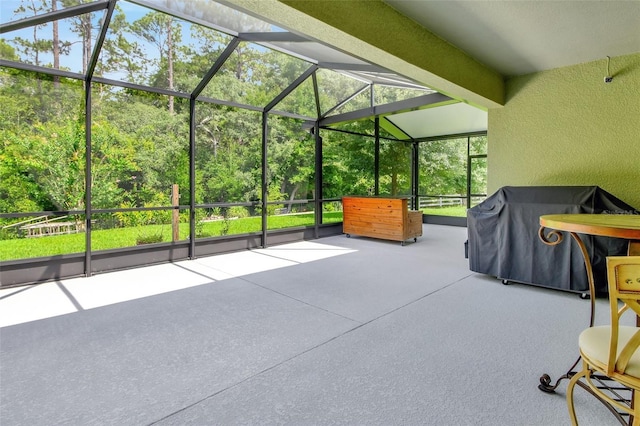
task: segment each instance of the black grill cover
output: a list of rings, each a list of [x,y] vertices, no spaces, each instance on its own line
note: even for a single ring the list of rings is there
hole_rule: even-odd
[[[540,215],[577,213],[592,214],[640,214],[634,208],[597,186],[545,186],[541,187],[504,187],[478,205],[468,210],[467,216],[468,228],[468,251],[470,270],[494,276],[501,279],[577,292],[588,292],[588,282],[583,259],[578,246],[568,233],[564,233],[564,240],[557,246],[547,246],[538,239],[539,219]],[[606,256],[626,255],[627,241],[623,239],[581,235],[592,262],[596,295],[607,294],[606,267]]]

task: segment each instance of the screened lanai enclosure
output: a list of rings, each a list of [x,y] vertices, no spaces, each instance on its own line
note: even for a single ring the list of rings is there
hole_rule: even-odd
[[[466,209],[486,197],[486,113],[402,76],[235,8],[233,2],[219,3],[209,0],[3,0],[0,4],[0,137],[0,286],[11,286],[282,243],[341,233],[342,195],[381,195],[409,197],[412,208],[423,210],[425,219],[442,217],[443,223],[465,224]]]

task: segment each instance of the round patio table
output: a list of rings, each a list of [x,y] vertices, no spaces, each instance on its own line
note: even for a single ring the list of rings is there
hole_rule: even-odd
[[[635,240],[635,244],[640,244],[640,215],[622,214],[556,214],[540,216],[539,222],[540,226],[538,234],[543,243],[550,245],[557,245],[563,241],[563,232],[569,232],[580,248],[583,257],[588,279],[591,312],[589,326],[593,327],[595,315],[595,288],[591,261],[580,235],[590,235],[628,239],[630,243]],[[579,356],[576,361],[567,372],[552,385],[550,376],[544,373],[540,378],[539,389],[552,394],[563,379],[569,378],[575,374],[574,370],[580,360]],[[623,425],[627,423],[613,407],[598,398],[602,401]],[[588,388],[579,384],[585,389],[590,391]]]

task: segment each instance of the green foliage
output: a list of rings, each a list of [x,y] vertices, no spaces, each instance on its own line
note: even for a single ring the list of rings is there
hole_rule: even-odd
[[[286,195],[280,191],[280,187],[276,184],[272,183],[268,188],[268,194],[267,198],[269,202],[283,200]],[[276,210],[284,208],[284,204],[268,204],[267,207],[267,215],[271,216],[275,214]]]
[[[199,172],[198,178],[200,194],[198,199],[207,202],[240,202],[258,199],[260,194],[261,146],[261,136],[260,115],[251,112],[214,106],[205,104],[198,104],[196,112],[196,168]]]
[[[144,64],[144,53],[136,39],[128,34],[129,24],[120,6],[116,4],[115,12],[109,25],[109,35],[104,42],[95,71],[95,75],[100,76],[104,76],[105,74],[118,71],[124,74],[124,80],[136,83],[142,83],[143,72],[146,68]]]
[[[151,53],[147,59],[151,68],[156,70],[155,74],[150,76],[148,83],[153,87],[158,87],[170,89],[175,89],[174,67],[179,60],[179,45],[182,39],[180,23],[174,17],[158,12],[150,12],[134,22],[129,26],[129,30],[145,42],[152,45],[157,49],[155,53]],[[169,105],[168,110],[173,113],[173,97],[169,95],[168,100]]]
[[[6,42],[4,38],[0,38],[0,58],[7,60],[16,61],[20,58],[19,57],[16,52],[15,48]]]
[[[31,134],[20,135],[17,146],[19,150],[11,151],[16,156],[8,161],[21,161],[21,171],[28,182],[36,184],[38,189],[35,197],[28,197],[34,200],[40,200],[39,204],[53,206],[55,210],[61,210],[82,209],[84,205],[84,188],[85,152],[84,133],[76,120],[62,124],[58,124],[54,122],[42,123],[34,123],[30,128]]]
[[[411,164],[411,154],[412,150],[410,144],[401,142],[392,142],[386,141],[381,144],[380,155],[380,193],[394,196],[410,194]]]
[[[53,207],[48,201],[46,193],[30,172],[33,167],[38,167],[30,161],[29,144],[26,140],[4,130],[0,130],[0,139],[2,143],[0,147],[0,212],[4,213],[21,212],[28,212],[44,210],[48,207]]]
[[[374,160],[375,150],[374,139],[369,137],[352,135],[346,136],[342,133],[326,131],[322,133],[323,141],[323,198],[335,198],[344,195],[373,195],[374,183]]]
[[[341,212],[342,207],[340,202],[327,202],[323,203],[323,212],[327,213],[330,212]]]
[[[461,139],[455,139],[436,141],[432,141],[420,144],[419,154],[420,186],[420,194],[441,195],[466,194],[466,188],[467,138]]]
[[[304,199],[313,199],[315,163],[315,142],[309,133],[302,131],[301,123],[296,120],[280,118],[274,118],[269,120],[268,169],[268,180],[270,187],[269,201]],[[279,195],[276,195],[276,186],[279,186]],[[289,203],[288,210],[292,210],[293,206]]]
[[[0,71],[0,213],[78,210],[85,209],[86,138],[89,129],[91,138],[91,208],[96,209],[126,209],[140,207],[171,207],[170,190],[175,183],[180,189],[180,206],[191,204],[190,154],[195,156],[195,204],[260,201],[262,197],[262,112],[195,101],[194,132],[191,136],[188,99],[95,83],[91,85],[91,128],[85,129],[84,81],[2,67]],[[269,115],[267,126],[267,201],[279,203],[268,206],[269,228],[313,224],[313,215],[299,215],[287,222],[274,214],[277,208],[294,213],[300,205],[295,200],[372,194],[375,182],[374,169],[375,147],[373,120],[367,119],[340,125],[340,129],[367,136],[322,130],[323,145],[322,194],[315,194],[315,137],[303,129],[303,120]],[[118,5],[97,63],[96,76],[117,75],[127,82],[191,93],[231,41],[231,36],[154,11],[131,20]],[[243,41],[203,90],[202,96],[264,108],[308,68],[310,63]],[[466,190],[466,139],[419,143],[420,194],[463,194]],[[170,241],[170,209],[96,215],[93,250],[135,245],[138,236],[143,241]],[[196,237],[230,235],[261,230],[260,208],[231,207],[219,209],[214,220],[200,208],[196,212]],[[398,195],[409,193],[411,173],[411,144],[383,140],[380,153],[380,193]],[[51,58],[55,41],[45,23],[28,39],[0,39],[0,55],[4,59],[42,65],[43,54]],[[365,86],[362,82],[323,68],[317,72],[320,109],[323,114]],[[315,119],[317,115],[313,81],[310,77],[273,108]],[[97,12],[69,18],[70,30],[83,43],[83,68],[87,62],[98,20]],[[486,162],[479,158],[472,168],[472,191],[486,192]],[[374,90],[376,103],[389,102],[421,94],[384,88]],[[51,10],[53,2],[21,2],[21,15],[29,16]],[[364,91],[338,110],[342,112],[370,106],[370,91]],[[62,252],[83,251],[83,240],[71,235]],[[472,137],[472,153],[486,153],[486,137]],[[326,220],[339,217],[339,205],[324,204]],[[232,15],[228,19],[241,20],[244,27],[258,29],[249,17]],[[68,46],[58,39],[59,56],[69,55]],[[59,0],[63,8],[79,4],[84,0]],[[188,211],[179,213],[183,224],[189,223]],[[189,153],[190,137],[195,136],[195,152]],[[183,5],[198,11],[198,1]],[[180,238],[187,238],[188,230],[182,226]],[[47,255],[57,251],[53,242]],[[108,230],[110,238],[99,237]],[[16,237],[6,232],[1,237]]]
[[[227,211],[227,217],[232,218],[245,218],[250,216],[249,212],[248,211],[245,207],[239,206],[232,206],[234,207],[229,207]]]

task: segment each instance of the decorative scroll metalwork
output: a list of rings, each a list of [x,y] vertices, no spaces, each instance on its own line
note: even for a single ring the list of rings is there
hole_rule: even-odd
[[[583,257],[589,286],[590,310],[590,318],[589,327],[594,326],[595,312],[595,288],[592,267],[589,255],[585,246],[579,235],[573,232],[569,232],[579,247]],[[539,390],[549,393],[553,393],[559,384],[564,379],[569,379],[575,372],[573,371],[581,359],[580,356],[565,374],[558,378],[552,386],[549,374],[543,374],[540,378],[540,383],[538,386]],[[545,227],[541,226],[538,232],[538,236],[543,243],[551,246],[555,246],[561,243],[564,237],[562,231],[556,230],[550,230],[545,235]]]
[[[624,401],[628,403],[631,399],[631,395],[621,395],[621,392],[628,393],[632,392],[629,388],[623,387],[614,387],[608,384],[608,383],[613,381],[605,376],[594,376],[594,379],[600,383],[599,388],[607,391],[617,396],[619,401]],[[540,377],[540,383],[538,386],[539,390],[549,393],[553,393],[562,379],[571,379],[577,372],[572,371],[577,365],[581,358],[579,357],[567,373],[559,378],[558,379],[555,384],[551,385],[550,375],[544,374]],[[628,413],[620,413],[611,405],[602,399],[586,384],[579,381],[576,384],[588,392],[604,405],[622,425],[628,426],[629,424]]]
[[[544,230],[547,229],[543,226],[541,226],[538,231],[538,235],[540,239],[543,243],[548,245],[553,246],[560,244],[563,240],[563,235],[561,231],[555,230],[550,230],[545,236]]]
[[[587,275],[587,279],[589,287],[589,296],[591,304],[591,310],[589,327],[594,326],[595,312],[595,286],[592,266],[588,252],[585,245],[579,235],[571,231],[570,234],[577,244],[581,252],[584,262]],[[561,243],[564,238],[563,232],[555,229],[549,229],[547,233],[545,233],[546,228],[541,226],[538,232],[538,236],[543,243],[550,246],[555,246]]]
[[[595,313],[595,287],[592,266],[588,252],[585,245],[579,235],[571,231],[570,234],[577,244],[583,256],[589,287],[589,292],[591,308],[589,328],[594,325]],[[577,373],[574,371],[581,359],[580,355],[566,373],[558,378],[552,385],[551,381],[551,377],[545,373],[540,378],[538,388],[542,391],[548,393],[554,393],[560,382],[565,379],[569,379]],[[555,246],[561,243],[564,237],[562,231],[552,229],[545,233],[545,227],[541,226],[538,232],[538,236],[543,243],[550,246]],[[612,406],[600,398],[586,385],[578,381],[577,384],[589,392],[608,408],[620,423],[624,425],[628,424],[627,419]],[[606,389],[612,392],[612,388],[604,383],[609,378],[605,377],[601,377],[599,381],[602,383],[602,389]],[[613,389],[613,391],[619,390],[624,388]],[[624,400],[627,398],[620,398]]]

